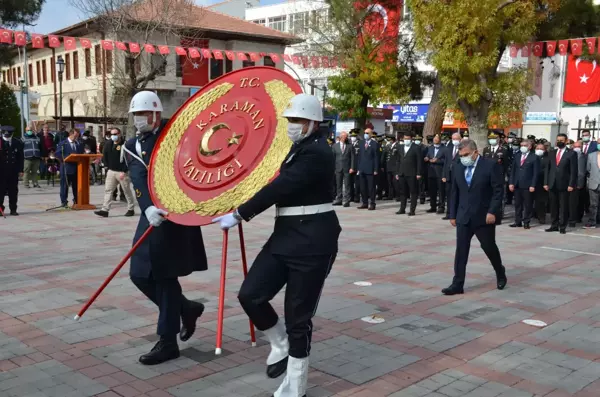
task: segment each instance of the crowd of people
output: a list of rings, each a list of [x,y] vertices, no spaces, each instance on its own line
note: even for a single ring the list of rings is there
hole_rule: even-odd
[[[329,140],[335,159],[335,165],[333,205],[349,207],[351,202],[358,203],[358,209],[375,210],[378,201],[396,200],[400,206],[396,214],[401,215],[415,216],[417,205],[429,203],[429,207],[425,212],[445,215],[442,219],[448,219],[451,182],[454,165],[459,162],[458,147],[462,140],[468,139],[468,132],[451,134],[442,133],[426,137],[426,143],[421,136],[406,133],[399,139],[393,134],[379,135],[367,127],[361,135],[356,129],[348,133],[343,131],[335,141]],[[547,214],[550,213],[550,227],[545,231],[566,233],[567,227],[575,227],[579,222],[586,228],[595,228],[600,220],[598,205],[600,194],[600,180],[598,142],[593,139],[589,130],[582,130],[581,137],[577,141],[570,140],[566,134],[558,134],[553,146],[549,141],[530,135],[525,138],[493,132],[488,135],[488,145],[480,152],[483,157],[492,159],[500,165],[501,177],[504,182],[504,204],[515,206],[514,222],[509,226],[529,229],[533,218],[543,225],[547,223]]]

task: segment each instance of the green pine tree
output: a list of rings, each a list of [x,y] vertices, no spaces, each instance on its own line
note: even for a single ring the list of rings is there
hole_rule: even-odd
[[[0,126],[11,126],[15,128],[14,137],[21,137],[21,118],[20,109],[17,103],[17,100],[12,90],[5,84],[1,82],[0,87]]]

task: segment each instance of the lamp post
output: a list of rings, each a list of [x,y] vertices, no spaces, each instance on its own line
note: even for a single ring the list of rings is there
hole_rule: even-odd
[[[25,79],[21,78],[22,79],[19,79],[20,92],[21,108],[21,134],[24,134],[25,122],[25,112],[24,101],[24,97],[26,90],[26,88]]]
[[[59,84],[59,125],[58,127],[59,131],[62,126],[62,86],[63,75],[65,66],[65,62],[62,56],[60,54],[57,58],[56,64],[57,68]]]
[[[317,85],[310,82],[306,83],[313,88],[316,89],[323,91],[323,103],[322,108],[324,116],[326,112],[326,102],[328,89],[325,84],[321,87],[317,86]]]

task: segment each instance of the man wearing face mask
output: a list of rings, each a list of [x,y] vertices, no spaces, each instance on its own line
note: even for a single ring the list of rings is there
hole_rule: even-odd
[[[445,150],[442,148],[439,135],[435,135],[433,138],[433,145],[428,147],[426,154],[425,161],[429,168],[428,175],[428,188],[430,200],[430,209],[426,212],[442,214],[445,212],[445,191],[442,190],[442,181],[445,158]],[[438,208],[438,193],[440,198]]]
[[[536,216],[540,224],[546,224],[546,215],[548,211],[548,193],[544,188],[544,174],[549,165],[548,153],[542,140],[539,140],[536,146],[535,154],[540,160],[540,166],[538,170],[538,175],[536,187],[534,195],[534,204]]]
[[[273,233],[256,258],[239,291],[238,298],[243,308],[257,328],[263,332],[269,341],[271,350],[267,360],[267,376],[274,379],[287,371],[280,386],[274,393],[274,397],[305,397],[308,378],[309,356],[311,347],[312,319],[316,311],[324,282],[330,271],[338,250],[338,239],[341,229],[330,199],[330,176],[334,171],[334,157],[324,138],[318,131],[318,123],[323,120],[321,104],[316,97],[306,94],[298,94],[291,99],[290,105],[281,115],[288,119],[288,136],[294,143],[282,165],[278,176],[233,213],[215,219],[225,231],[244,221],[248,221],[272,206],[276,205],[276,219]],[[281,321],[269,301],[286,285],[285,300],[285,322]]]
[[[0,208],[5,214],[4,197],[8,195],[10,214],[14,216],[18,216],[17,208],[18,188],[18,178],[23,175],[24,167],[24,154],[23,145],[20,140],[13,138],[14,128],[11,126],[0,126],[0,132],[2,135],[2,139],[0,139]]]
[[[455,165],[452,181],[452,193],[449,201],[450,209],[450,224],[456,228],[457,237],[454,267],[454,277],[451,285],[441,291],[444,295],[450,295],[463,294],[466,272],[472,237],[476,236],[480,243],[482,249],[490,261],[495,271],[497,280],[497,287],[500,291],[505,288],[507,281],[506,272],[501,259],[500,252],[495,242],[496,225],[500,223],[504,184],[501,167],[496,161],[480,156],[475,142],[468,139],[461,142],[459,146],[460,163]]]
[[[503,180],[506,181],[506,177],[508,173],[508,168],[511,164],[512,154],[508,148],[502,145],[498,134],[491,132],[488,136],[489,147],[484,148],[483,153],[483,157],[491,159],[497,162],[501,167]],[[512,193],[507,199],[507,203],[512,203]],[[507,183],[505,183],[505,194],[508,189]],[[509,197],[511,201],[508,201]]]
[[[400,194],[397,181],[395,177],[395,171],[397,167],[397,163],[399,146],[393,133],[385,134],[390,142],[386,152],[386,167],[387,173],[388,195],[387,199],[391,200],[393,199],[400,200]]]
[[[577,186],[578,168],[578,163],[576,153],[568,149],[566,145],[568,138],[566,134],[560,133],[556,139],[556,149],[550,152],[548,166],[545,171],[544,185],[544,189],[549,192],[551,219],[551,227],[545,230],[548,232],[553,232],[558,231],[562,234],[566,234],[566,229],[569,216],[569,193],[575,190]]]
[[[510,227],[523,227],[530,230],[530,223],[532,215],[534,193],[537,185],[537,180],[539,173],[540,162],[539,157],[530,152],[532,148],[530,141],[526,140],[521,143],[520,150],[520,155],[515,156],[513,162],[509,179],[509,190],[514,193],[515,203],[515,221]]]
[[[40,187],[38,183],[39,176],[38,174],[40,167],[40,163],[43,149],[41,140],[34,131],[34,126],[28,122],[26,131],[22,139],[24,150],[24,156],[25,160],[24,171],[23,184],[26,188],[30,188],[30,180],[33,187]]]
[[[77,164],[63,161],[71,154],[84,154],[84,146],[79,141],[79,134],[78,130],[73,128],[69,132],[68,138],[60,142],[57,147],[56,156],[61,163],[60,170],[60,192],[61,204],[64,208],[68,206],[68,189],[70,185],[72,187],[73,201],[74,205],[77,201],[77,188],[78,184],[77,177]]]
[[[421,178],[423,160],[421,146],[412,144],[412,136],[407,132],[404,136],[404,147],[399,152],[397,161],[396,178],[399,182],[400,187],[402,194],[400,209],[395,214],[405,214],[408,197],[411,201],[408,216],[414,216],[416,210],[418,195],[418,182]]]
[[[127,211],[124,216],[129,217],[134,216],[134,200],[130,185],[130,179],[124,157],[125,151],[121,149],[124,142],[120,129],[114,128],[110,131],[111,137],[111,141],[106,143],[103,148],[103,156],[102,160],[107,170],[106,175],[104,202],[101,210],[95,212],[96,215],[103,217],[108,217],[113,200],[113,193],[117,185],[120,185],[127,201]]]
[[[203,271],[207,269],[207,259],[200,227],[178,225],[166,219],[167,213],[153,205],[148,186],[148,165],[158,138],[166,123],[161,121],[162,104],[156,93],[149,91],[140,91],[131,100],[129,112],[133,114],[135,129],[140,131],[140,135],[127,141],[120,149],[125,151],[126,162],[135,191],[141,214],[133,240],[134,245],[150,225],[156,228],[132,255],[130,265],[130,278],[135,286],[154,303],[158,306],[159,312],[157,330],[159,341],[150,352],[141,356],[138,360],[145,365],[155,365],[179,357],[177,334],[182,341],[186,341],[195,333],[197,319],[203,314],[204,306],[200,303],[190,301],[184,296],[178,278],[188,275],[195,271]]]
[[[576,223],[581,223],[585,212],[585,195],[584,197],[585,189],[587,156],[582,151],[582,141],[576,141],[573,145],[573,151],[575,155],[574,159],[577,163],[577,184],[576,189],[569,193],[569,227],[576,227]]]
[[[357,170],[360,181],[360,189],[362,200],[362,205],[356,208],[363,209],[375,210],[376,206],[375,199],[376,193],[375,178],[378,174],[380,157],[379,146],[372,138],[372,129],[366,128],[364,135],[364,140],[359,147],[358,163]]]
[[[455,133],[451,135],[451,140],[449,145],[446,149],[444,165],[442,177],[442,182],[444,183],[446,191],[446,195],[448,202],[451,193],[453,170],[454,166],[459,162],[460,156],[458,156],[458,147],[462,139],[460,133]],[[449,215],[450,207],[449,204],[446,208],[446,215],[442,220],[449,220]]]
[[[350,174],[350,199],[356,203],[360,203],[360,180],[357,176],[358,158],[360,149],[359,144],[358,135],[356,129],[352,129],[350,133],[351,153],[351,168],[349,172]]]

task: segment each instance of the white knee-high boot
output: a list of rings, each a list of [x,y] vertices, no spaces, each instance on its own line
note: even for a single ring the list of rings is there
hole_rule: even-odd
[[[305,397],[306,393],[308,377],[309,359],[308,357],[304,358],[295,358],[290,356],[288,359],[287,372],[282,383],[272,397]]]
[[[288,337],[285,326],[281,320],[278,320],[275,326],[267,330],[263,331],[270,343],[271,349],[270,353],[267,359],[267,375],[272,378],[275,378],[281,375],[285,370],[287,364],[285,360],[286,360],[288,356],[289,346]]]

